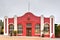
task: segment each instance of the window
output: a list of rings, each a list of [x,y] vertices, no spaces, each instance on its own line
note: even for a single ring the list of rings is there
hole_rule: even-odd
[[[48,28],[50,27],[44,27],[44,31],[47,32],[48,32]]]
[[[48,33],[49,31],[49,24],[45,24],[44,27],[44,33]]]
[[[40,24],[36,24],[35,29],[35,34],[40,34]]]
[[[19,24],[17,28],[18,28],[18,34],[22,34],[23,32],[23,28],[21,24]]]
[[[33,25],[31,23],[27,23],[27,27],[31,27]]]
[[[14,29],[14,25],[10,24],[9,27],[9,33],[13,33]]]

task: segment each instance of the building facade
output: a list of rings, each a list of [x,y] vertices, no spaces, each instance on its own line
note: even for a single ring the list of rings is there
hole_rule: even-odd
[[[15,35],[20,36],[36,36],[45,37],[54,38],[55,36],[55,31],[54,20],[54,16],[51,15],[50,17],[44,17],[43,15],[39,16],[39,17],[34,15],[30,12],[25,13],[23,16],[21,16],[17,17],[16,15],[12,18],[8,18],[6,15],[4,18],[4,35],[8,35],[14,31],[17,31],[17,34]]]

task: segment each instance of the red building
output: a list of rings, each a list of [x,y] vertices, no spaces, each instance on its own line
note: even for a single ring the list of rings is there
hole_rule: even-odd
[[[7,18],[9,17],[5,16],[4,21],[4,35],[10,35],[10,33],[14,32],[12,31],[17,31],[17,34],[15,35],[20,36],[37,36],[44,37],[48,37],[52,38],[55,37],[55,32],[54,28],[55,30],[54,21],[54,16],[51,15],[50,17],[44,17],[43,15],[39,16],[39,17],[34,15],[30,12],[25,13],[23,16],[21,16],[17,17],[16,15],[12,18]]]

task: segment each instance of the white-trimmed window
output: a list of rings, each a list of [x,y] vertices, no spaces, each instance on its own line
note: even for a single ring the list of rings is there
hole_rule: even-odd
[[[35,34],[40,34],[40,24],[36,24],[35,29]]]
[[[45,34],[49,33],[49,24],[45,24],[44,27],[44,32]]]
[[[18,34],[22,34],[23,32],[23,28],[21,24],[19,24],[17,28],[18,32]]]
[[[9,33],[13,33],[14,29],[14,25],[12,24],[10,24],[9,27]]]

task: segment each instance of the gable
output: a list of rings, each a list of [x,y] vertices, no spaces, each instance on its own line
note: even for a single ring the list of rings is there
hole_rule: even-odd
[[[17,20],[25,21],[29,21],[28,20],[37,22],[40,21],[40,17],[34,15],[30,12],[28,12],[24,14],[24,15],[20,17],[19,16]]]

